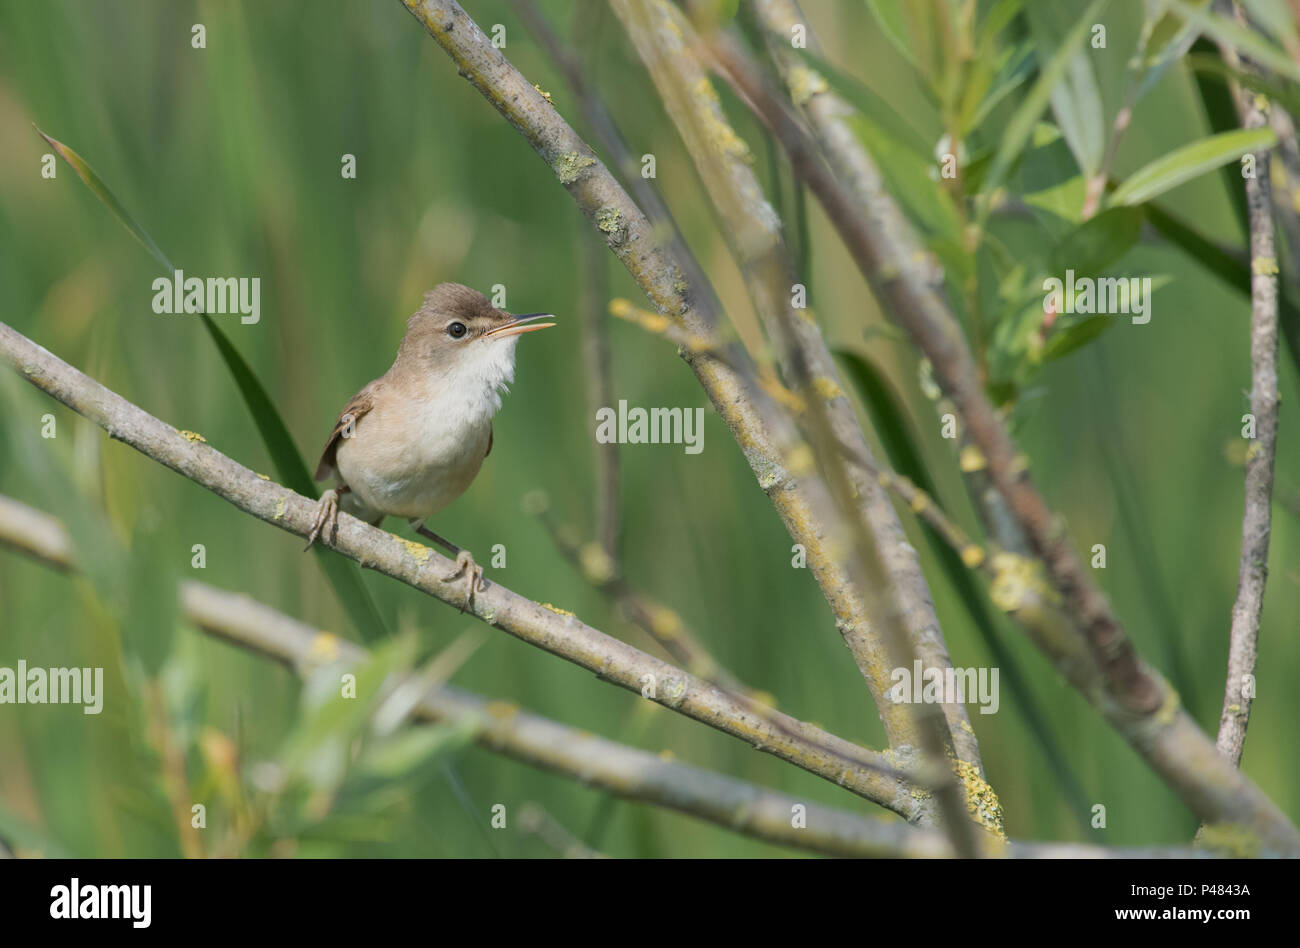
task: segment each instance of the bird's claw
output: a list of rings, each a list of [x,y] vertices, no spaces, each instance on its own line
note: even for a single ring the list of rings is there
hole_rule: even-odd
[[[317,505],[315,517],[304,552],[311,548],[318,536],[328,536],[328,543],[333,544],[337,537],[338,523],[338,491],[330,489],[323,493]]]
[[[484,588],[483,575],[483,569],[475,561],[471,553],[467,550],[460,550],[456,557],[456,569],[446,575],[443,579],[450,581],[465,573],[467,581],[467,590],[464,602],[460,610],[462,614],[470,605],[475,592]]]

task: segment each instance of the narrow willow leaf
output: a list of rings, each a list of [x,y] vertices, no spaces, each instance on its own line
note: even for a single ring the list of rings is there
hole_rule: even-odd
[[[1093,276],[1099,274],[1120,260],[1139,241],[1144,214],[1140,207],[1114,207],[1104,211],[1074,228],[1054,246],[1048,259],[1048,270],[1050,275],[1062,277],[1067,269],[1073,269],[1078,276]]]
[[[1077,48],[1099,16],[1109,4],[1110,0],[1094,0],[1070,30],[1049,62],[1042,68],[1038,79],[1015,111],[1005,131],[989,172],[983,183],[982,193],[988,194],[1001,186],[1009,170],[1025,148],[1043,112],[1049,104],[1054,89],[1065,77]],[[986,201],[981,217],[988,214],[988,206]]]
[[[1124,181],[1109,198],[1112,206],[1142,204],[1206,172],[1238,159],[1247,153],[1272,148],[1277,141],[1275,132],[1269,128],[1241,129],[1212,136],[1190,144],[1157,158]]]
[[[884,35],[902,56],[913,65],[919,67],[919,63],[915,52],[911,47],[906,24],[903,17],[904,0],[867,0],[868,7]]]
[[[175,269],[154,241],[134,219],[88,163],[74,150],[51,137],[33,124],[36,131],[74,171],[94,194],[104,203],[118,220],[169,274]]]
[[[238,388],[270,455],[278,476],[284,485],[305,496],[312,496],[316,491],[304,462],[285,424],[265,388],[247,363],[208,314],[199,314]],[[384,623],[359,574],[344,559],[315,546],[316,555],[358,631],[365,639],[372,640],[385,634]],[[88,187],[170,276],[176,268],[143,228],[126,209],[84,158],[71,148],[54,139],[36,127],[36,131],[67,163]]]
[[[1205,53],[1194,53],[1186,57],[1186,65],[1198,74],[1209,74],[1224,80],[1230,79],[1253,91],[1264,95],[1277,103],[1293,115],[1300,115],[1300,92],[1294,87],[1275,81],[1271,77],[1251,71],[1246,71],[1230,66],[1217,55]]]
[[[1300,67],[1284,52],[1257,33],[1240,25],[1231,19],[1178,0],[1169,0],[1169,8],[1205,34],[1224,44],[1232,47],[1263,67],[1295,81],[1300,81]]]
[[[1080,169],[1089,177],[1100,167],[1106,134],[1101,97],[1089,52],[1086,47],[1078,49],[1070,56],[1065,74],[1051,91],[1050,102],[1059,127]],[[1037,47],[1045,55],[1056,52],[1056,41],[1062,27],[1054,5],[1031,5],[1027,11],[1031,32]]]

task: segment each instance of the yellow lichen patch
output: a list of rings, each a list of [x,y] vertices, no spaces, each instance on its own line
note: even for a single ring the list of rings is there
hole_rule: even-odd
[[[843,395],[843,391],[839,385],[833,380],[823,376],[819,376],[813,380],[812,386],[817,395],[826,401],[830,401]]]
[[[577,181],[584,169],[596,163],[594,158],[575,152],[569,152],[556,159],[552,166],[561,184],[571,184]]]
[[[256,473],[256,476],[260,479],[264,481],[268,481],[271,479],[267,475],[260,473]]]
[[[967,719],[962,718],[959,723],[959,727],[966,732],[973,735],[975,732]]]
[[[787,459],[787,466],[791,473],[797,476],[809,474],[815,470],[813,453],[809,445],[801,443],[792,451]]]
[[[497,700],[487,702],[485,709],[489,716],[496,719],[502,720],[511,718],[518,714],[519,710],[518,705],[512,702]]]
[[[971,569],[978,568],[985,561],[985,552],[979,545],[971,544],[962,549],[960,554],[963,564]]]
[[[912,511],[918,514],[925,510],[928,505],[928,499],[926,495],[920,492],[918,492],[913,495],[909,505]]]
[[[550,93],[542,89],[538,84],[534,83],[533,88],[545,99],[549,102],[552,102],[552,97]]]
[[[787,82],[793,103],[797,106],[801,106],[810,100],[814,95],[828,91],[829,87],[826,81],[819,73],[805,66],[794,66],[787,75]]]
[[[1251,441],[1245,452],[1243,463],[1248,463],[1260,454],[1263,450],[1261,442],[1257,441]]]
[[[1252,262],[1252,269],[1255,274],[1260,275],[1276,275],[1279,271],[1278,264],[1275,257],[1257,257]]]
[[[540,604],[548,610],[558,615],[576,618],[576,614],[547,602],[544,602]]]
[[[651,630],[658,638],[673,639],[680,636],[683,626],[680,618],[676,612],[666,607],[661,607],[654,610],[650,620]]]
[[[1154,719],[1157,724],[1164,726],[1171,724],[1174,720],[1181,706],[1181,699],[1177,691],[1171,687],[1167,687],[1166,694],[1161,706],[1154,715]]]
[[[282,519],[286,511],[286,499],[283,497],[279,497],[276,502],[275,511],[273,519],[278,520]]]
[[[957,761],[954,765],[954,771],[965,791],[967,811],[987,829],[1000,839],[1006,839],[1003,822],[1004,818],[1003,810],[994,790],[980,775],[977,767],[965,761]]]
[[[772,693],[764,691],[752,691],[747,693],[748,698],[753,702],[767,709],[777,709],[777,700]]]
[[[703,130],[713,146],[720,154],[748,164],[753,160],[747,143],[739,137],[729,123],[724,119],[715,90],[707,76],[702,76],[691,90],[698,106],[697,113],[703,126]]]
[[[613,577],[615,570],[615,563],[601,544],[592,541],[585,544],[579,549],[579,561],[583,572],[589,581],[599,585],[604,583]]]
[[[188,441],[192,443],[206,443],[206,439],[200,434],[196,432],[188,430],[179,430],[179,434]]]
[[[339,658],[339,638],[332,633],[322,631],[318,633],[312,641],[309,652],[309,658],[315,662],[329,663],[335,661]]]
[[[601,208],[597,215],[597,225],[598,229],[607,234],[614,234],[620,229],[621,211],[616,208]]]
[[[990,562],[994,575],[990,588],[990,597],[996,606],[1006,612],[1011,613],[1019,609],[1029,596],[1053,602],[1059,601],[1059,597],[1045,582],[1041,565],[1038,561],[1008,552],[1001,552],[994,555]]]
[[[987,464],[985,457],[976,445],[966,445],[961,451],[959,457],[959,464],[960,470],[966,473],[976,472],[984,469]]]
[[[404,538],[398,537],[399,541],[413,558],[422,563],[427,561],[431,554],[431,550],[427,547],[419,543]]]
[[[1257,834],[1249,828],[1239,824],[1223,823],[1214,823],[1203,826],[1195,844],[1224,856],[1236,858],[1257,858],[1261,848],[1260,840]]]
[[[659,752],[658,756],[662,761],[670,762],[675,759],[675,755],[671,749],[664,749]]]
[[[760,368],[759,386],[779,403],[789,408],[797,414],[802,414],[806,408],[806,403],[800,395],[785,386],[770,369],[766,370]]]

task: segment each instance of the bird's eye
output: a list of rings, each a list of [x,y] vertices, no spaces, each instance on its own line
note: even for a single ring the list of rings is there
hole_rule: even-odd
[[[447,329],[448,336],[458,339],[464,337],[467,332],[467,327],[462,323],[458,321],[450,323]]]

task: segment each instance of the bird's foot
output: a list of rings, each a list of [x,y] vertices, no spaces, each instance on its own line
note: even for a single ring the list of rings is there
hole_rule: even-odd
[[[483,579],[483,570],[475,561],[471,553],[467,550],[460,550],[456,556],[456,569],[443,577],[448,581],[455,579],[463,574],[466,575],[467,587],[465,599],[460,611],[463,613],[470,605],[475,592],[484,588]]]
[[[319,535],[325,543],[328,536],[328,543],[333,544],[337,536],[338,524],[338,505],[339,491],[330,488],[323,493],[317,505],[315,517],[304,552],[310,549]]]

